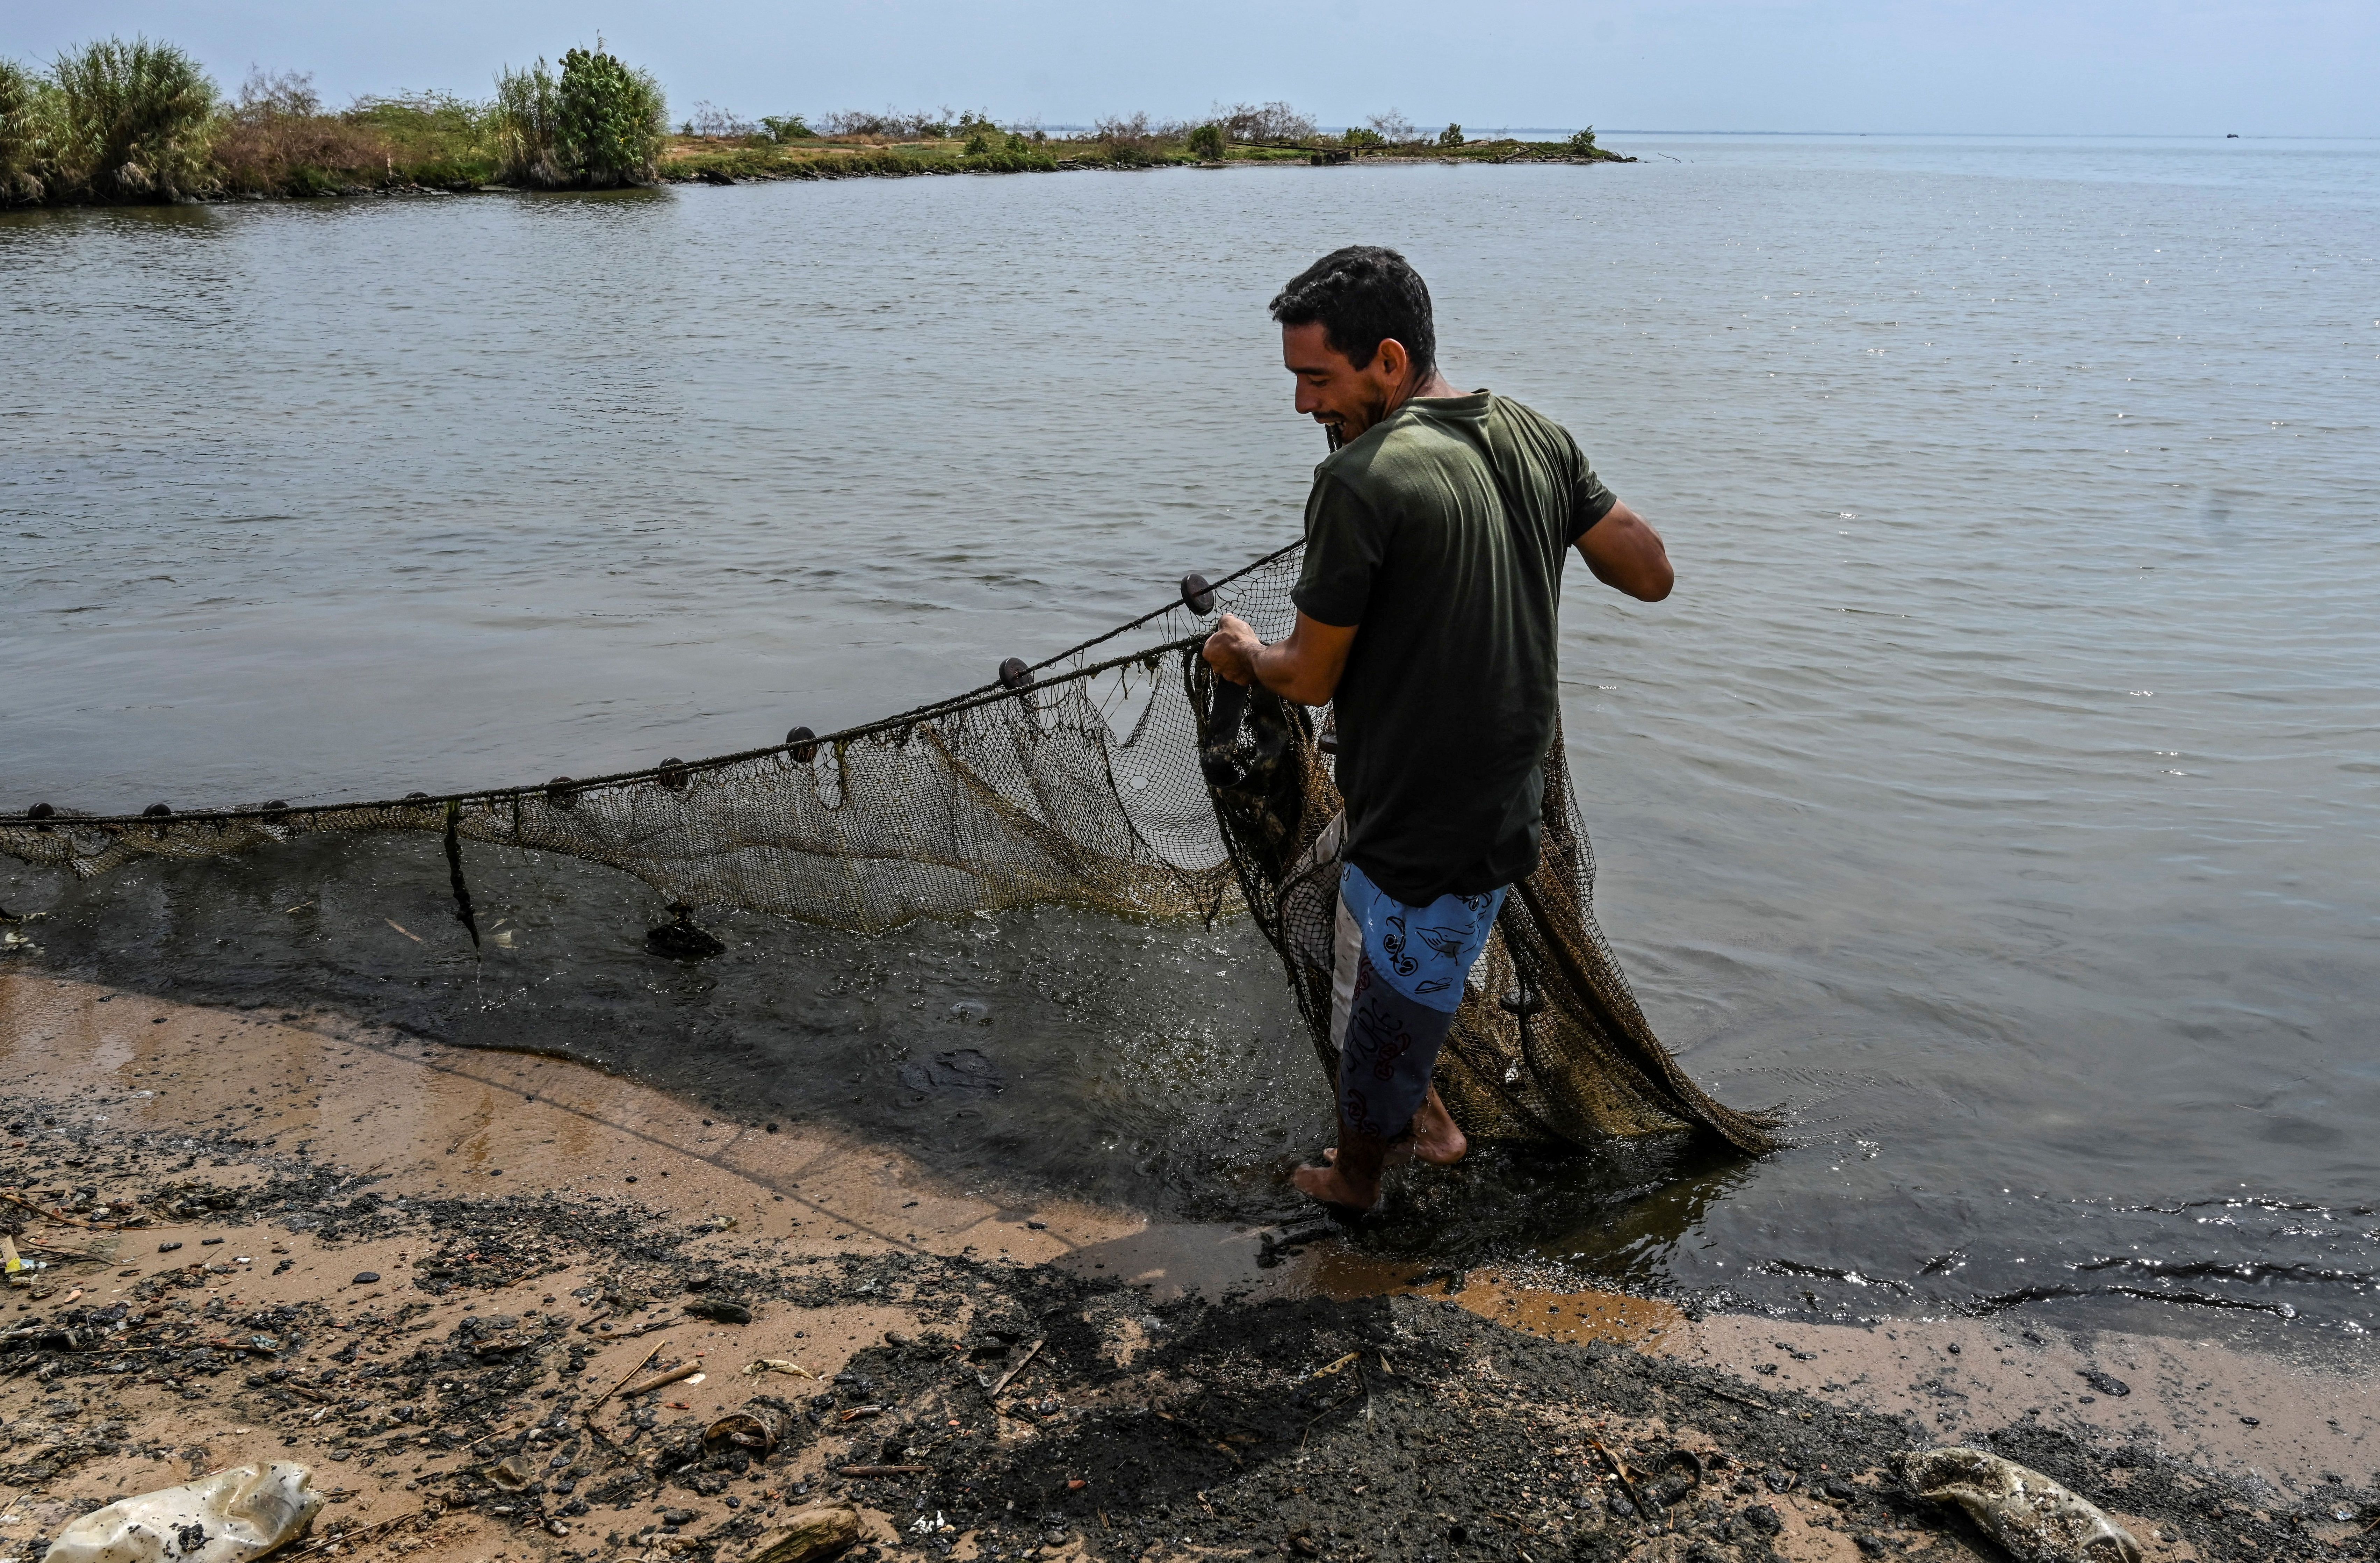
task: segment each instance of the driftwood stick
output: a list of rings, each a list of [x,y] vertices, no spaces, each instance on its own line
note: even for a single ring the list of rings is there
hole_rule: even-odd
[[[1032,1363],[1046,1341],[1046,1337],[1036,1340],[1018,1363],[1005,1373],[990,1387],[989,1394],[995,1398],[1028,1365]]]
[[[623,1378],[589,1408],[589,1414],[614,1396],[666,1345],[667,1341],[658,1341],[639,1358],[637,1363]]]
[[[691,1363],[626,1387],[619,1392],[625,1397],[632,1397],[647,1393],[694,1375],[703,1370],[699,1363]]]

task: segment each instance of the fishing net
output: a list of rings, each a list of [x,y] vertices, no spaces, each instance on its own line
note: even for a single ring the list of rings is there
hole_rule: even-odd
[[[443,836],[460,922],[477,942],[465,846],[566,854],[628,872],[656,890],[678,915],[650,937],[662,953],[697,958],[719,948],[692,918],[697,908],[739,907],[868,934],[924,918],[1062,903],[1142,921],[1211,920],[1245,906],[1282,957],[1327,1073],[1337,1061],[1329,1043],[1328,927],[1335,902],[1336,864],[1312,850],[1340,803],[1316,715],[1258,689],[1233,732],[1215,719],[1217,685],[1197,649],[1216,611],[1234,612],[1269,639],[1287,633],[1302,545],[1292,545],[1204,589],[1194,576],[1177,601],[1031,666],[1012,659],[993,684],[886,719],[821,736],[798,728],[771,747],[598,778],[354,804],[285,804],[180,812],[160,803],[140,816],[91,816],[44,806],[0,821],[0,853],[91,878],[142,858],[225,858],[318,833],[413,831]],[[1702,1128],[1754,1154],[1772,1147],[1767,1121],[1721,1108],[1685,1078],[1650,1031],[1592,915],[1593,859],[1574,813],[1559,732],[1548,754],[1544,862],[1511,896],[1459,1014],[1439,1071],[1441,1093],[1464,1130],[1478,1140],[1584,1146],[1610,1136]]]

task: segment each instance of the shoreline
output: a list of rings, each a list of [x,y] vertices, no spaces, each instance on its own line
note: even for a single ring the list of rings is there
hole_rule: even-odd
[[[1040,173],[1063,165],[1142,166],[1287,159],[1318,164],[1348,163],[1366,152],[1497,161],[1552,155],[1568,162],[1635,161],[1597,147],[1591,125],[1552,143],[1465,136],[1458,123],[1431,137],[1395,112],[1331,133],[1285,102],[1233,104],[1197,123],[1115,115],[1054,138],[1039,124],[995,123],[987,110],[825,114],[815,129],[802,112],[747,119],[698,100],[673,134],[666,93],[654,74],[598,47],[565,51],[556,72],[540,55],[533,67],[498,68],[493,98],[479,102],[442,90],[358,96],[344,110],[326,106],[309,71],[250,72],[229,98],[188,49],[144,35],[88,40],[38,70],[0,55],[0,205],[168,204],[228,196],[264,199],[426,188],[459,190],[502,182],[548,188],[624,188],[692,178],[722,184],[742,177],[835,177],[913,172]]]
[[[115,1235],[79,1230],[20,1209],[21,1242],[81,1253],[15,1294],[6,1366],[18,1379],[0,1506],[54,1532],[69,1511],[252,1458],[302,1459],[347,1496],[317,1527],[398,1521],[373,1547],[434,1563],[491,1556],[741,1557],[776,1510],[827,1495],[857,1502],[874,1556],[964,1557],[1317,1556],[1391,1557],[1629,1557],[1645,1528],[1611,1511],[1578,1431],[1591,1418],[1605,1444],[1717,1450],[1762,1482],[1697,1497],[1694,1521],[1726,1557],[1837,1557],[1856,1535],[1964,1557],[1973,1528],[1894,1489],[1888,1455],[1929,1441],[1981,1441],[2058,1476],[2126,1519],[2154,1557],[2324,1557],[2371,1517],[2380,1407],[2371,1375],[2296,1368],[2202,1341],[2026,1329],[2023,1321],[1900,1320],[1866,1327],[1685,1313],[1665,1302],[1479,1273],[1459,1293],[1337,1244],[1059,1202],[1025,1206],[934,1180],[900,1154],[794,1124],[732,1124],[638,1083],[549,1058],[455,1048],[309,1016],[201,1008],[29,972],[0,973],[0,1068],[10,1112],[9,1185],[45,1208],[131,1199],[159,1225]],[[760,1393],[814,1417],[785,1448],[741,1471],[704,1459],[698,1426]],[[1409,1505],[1387,1460],[1426,1442],[1476,1489]],[[710,1364],[658,1397],[587,1411],[660,1340],[653,1366]],[[1356,1412],[1316,1374],[1349,1344],[1385,1354]],[[917,1458],[856,1460],[853,1442],[895,1425],[919,1448],[928,1424],[959,1424]],[[1306,1500],[1306,1474],[1334,1461],[1384,1503]],[[55,1345],[120,1302],[128,1348]],[[382,1387],[429,1355],[474,1387]],[[1070,1464],[1042,1516],[1000,1506]],[[751,1308],[748,1325],[695,1319],[684,1304],[728,1299]],[[271,1357],[204,1344],[232,1327],[275,1339]],[[1293,1441],[1265,1423],[1287,1395],[1307,1430]],[[737,1371],[759,1357],[797,1362],[814,1379]],[[921,1466],[892,1477],[838,1477],[845,1463]],[[557,1479],[504,1464],[552,1448]],[[524,1345],[482,1351],[482,1317]]]
[[[366,184],[310,183],[273,191],[222,189],[165,201],[63,200],[0,204],[0,214],[45,211],[225,205],[334,199],[429,197],[483,194],[608,194],[680,185],[714,185],[948,176],[1056,173],[1143,173],[1169,169],[1296,168],[1371,165],[1578,165],[1639,163],[1641,159],[1609,151],[1584,157],[1548,144],[1497,142],[1465,152],[1456,148],[1430,152],[1306,152],[1233,156],[1214,163],[1163,156],[1121,160],[1095,154],[1057,155],[1041,149],[1026,152],[940,153],[857,147],[806,151],[734,147],[673,148],[665,153],[653,184],[602,190],[537,189],[490,180]]]
[[[1099,148],[1097,143],[1050,143],[1018,151],[963,152],[956,143],[909,144],[905,151],[887,145],[759,147],[680,138],[660,160],[662,183],[733,183],[981,173],[1139,172],[1163,168],[1305,167],[1393,164],[1537,164],[1586,165],[1639,161],[1601,148],[1591,155],[1573,152],[1563,143],[1533,143],[1504,139],[1428,151],[1362,151],[1275,147],[1233,147],[1222,159],[1204,160],[1189,154]]]

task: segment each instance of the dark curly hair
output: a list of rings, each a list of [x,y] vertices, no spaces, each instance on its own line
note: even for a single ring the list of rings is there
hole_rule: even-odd
[[[1417,379],[1435,370],[1435,337],[1430,296],[1424,281],[1398,251],[1377,246],[1348,246],[1325,256],[1292,280],[1269,304],[1272,319],[1287,327],[1320,321],[1328,345],[1359,370],[1369,366],[1382,339],[1393,338],[1406,348]]]

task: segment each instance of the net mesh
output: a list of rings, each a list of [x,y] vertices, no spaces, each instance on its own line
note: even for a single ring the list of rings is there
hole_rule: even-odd
[[[0,822],[0,853],[91,878],[143,858],[221,858],[323,832],[411,831],[443,835],[462,921],[472,927],[462,847],[470,843],[565,854],[632,873],[678,908],[739,907],[868,934],[924,918],[1062,903],[1141,921],[1212,920],[1245,906],[1282,958],[1327,1073],[1337,1062],[1329,1039],[1328,925],[1336,896],[1335,864],[1313,849],[1340,802],[1313,713],[1258,690],[1230,752],[1232,781],[1213,786],[1200,766],[1215,685],[1196,648],[1211,621],[1182,603],[1162,609],[969,693],[832,734],[613,776],[381,801],[99,817],[43,807]],[[1576,821],[1559,732],[1548,754],[1544,861],[1508,900],[1439,1066],[1440,1091],[1466,1133],[1482,1141],[1585,1146],[1611,1136],[1701,1128],[1755,1154],[1771,1148],[1770,1120],[1730,1111],[1688,1081],[1652,1033],[1592,915],[1593,855]],[[1301,548],[1293,545],[1216,584],[1216,602],[1269,639],[1287,633]]]

